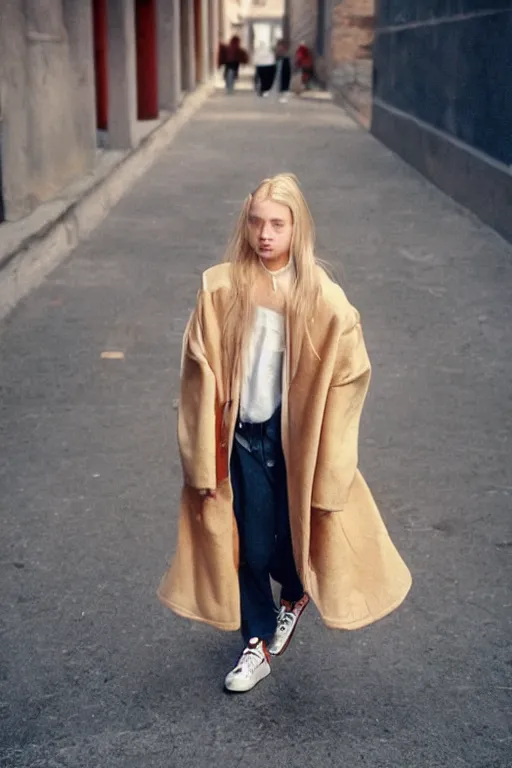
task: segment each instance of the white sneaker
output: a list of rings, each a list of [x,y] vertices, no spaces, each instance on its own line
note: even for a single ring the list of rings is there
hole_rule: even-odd
[[[246,692],[250,690],[259,682],[270,674],[271,670],[268,653],[265,643],[257,638],[252,638],[240,657],[239,661],[233,670],[229,672],[225,679],[225,689],[231,692]]]
[[[281,607],[277,619],[277,627],[273,638],[269,645],[268,651],[272,655],[277,656],[282,654],[287,648],[291,640],[299,619],[309,602],[309,597],[305,593],[300,600],[292,604],[286,601],[281,601]]]

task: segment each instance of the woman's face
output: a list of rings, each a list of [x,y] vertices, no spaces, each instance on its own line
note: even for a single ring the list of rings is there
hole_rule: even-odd
[[[274,271],[282,268],[288,264],[293,231],[293,219],[291,211],[286,205],[269,200],[263,200],[253,199],[248,216],[249,241],[251,246],[268,269]]]

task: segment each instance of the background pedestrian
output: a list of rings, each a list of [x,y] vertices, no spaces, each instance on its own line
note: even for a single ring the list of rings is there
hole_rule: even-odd
[[[304,41],[302,41],[297,49],[295,57],[295,65],[302,75],[302,84],[305,89],[309,89],[311,87],[314,74],[314,64],[313,55],[311,51]]]
[[[276,64],[277,68],[276,75],[278,91],[280,95],[280,101],[284,103],[287,101],[290,88],[291,74],[291,62],[289,52],[289,45],[287,41],[282,39],[277,42],[276,49]]]
[[[241,42],[239,36],[233,36],[228,44],[222,44],[219,46],[218,63],[218,67],[224,67],[224,78],[226,86],[226,90],[229,94],[233,93],[236,81],[238,78],[240,65],[247,64],[249,59],[247,52],[241,46]]]
[[[254,54],[253,60],[255,67],[255,85],[256,91],[259,96],[267,97],[273,86],[276,74],[276,57],[274,52],[264,40],[260,40],[257,44]]]

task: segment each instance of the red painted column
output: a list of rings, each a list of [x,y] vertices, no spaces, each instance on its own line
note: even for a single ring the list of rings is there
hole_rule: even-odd
[[[97,128],[103,130],[107,129],[108,117],[108,35],[107,12],[107,0],[94,0],[93,5],[93,25],[94,49],[96,100]]]
[[[196,82],[197,84],[201,82],[203,67],[203,36],[202,0],[194,0],[194,25],[195,23],[194,32],[195,45],[196,67]]]
[[[157,118],[159,113],[158,104],[158,81],[156,11],[156,0],[136,0],[136,49],[137,71],[137,103],[138,119],[145,120]]]

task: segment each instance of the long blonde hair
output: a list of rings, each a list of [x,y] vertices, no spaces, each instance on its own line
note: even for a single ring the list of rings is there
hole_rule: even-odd
[[[299,350],[306,336],[312,345],[308,325],[314,315],[320,289],[316,267],[314,223],[310,211],[296,177],[292,174],[282,173],[262,181],[254,192],[246,198],[226,252],[225,260],[232,264],[232,279],[231,302],[224,327],[223,366],[227,378],[240,375],[244,347],[252,325],[254,310],[253,289],[260,266],[258,257],[249,243],[248,216],[253,199],[268,200],[285,205],[290,209],[293,221],[293,231],[289,256],[295,261],[296,279],[289,298],[290,332],[291,343]]]

